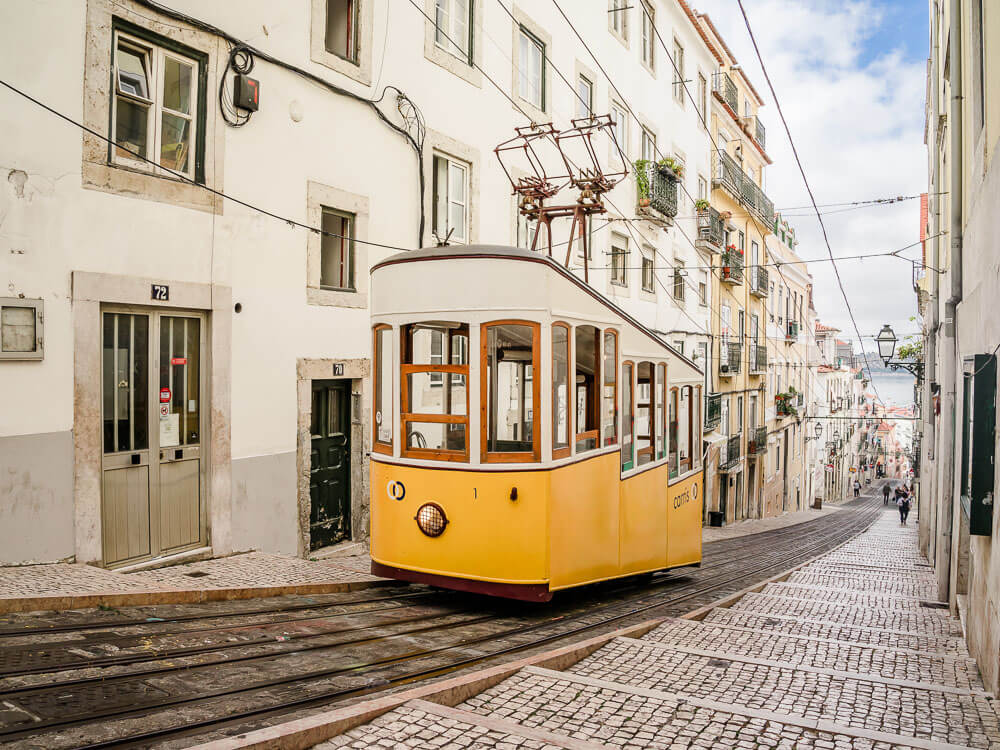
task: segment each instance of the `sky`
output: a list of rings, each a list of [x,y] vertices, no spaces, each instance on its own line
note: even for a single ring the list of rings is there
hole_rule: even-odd
[[[914,194],[926,191],[926,152],[923,141],[926,59],[929,34],[926,3],[915,0],[743,0],[747,15],[818,205]],[[775,164],[766,169],[765,191],[797,231],[799,256],[807,260],[829,257],[816,215],[806,208],[810,201],[736,0],[692,0],[695,9],[710,16],[765,103],[759,114],[766,129],[766,147]],[[917,313],[910,262],[885,258],[839,261],[837,266],[861,336],[873,336],[888,322],[898,335],[919,330],[919,323],[909,319]],[[919,240],[919,199],[852,210],[829,208],[823,218],[834,256],[896,250]],[[842,330],[841,338],[857,337],[830,262],[809,265],[814,281],[814,300],[819,320]],[[920,259],[919,245],[902,254],[911,259]],[[875,351],[874,341],[868,338],[864,348]]]

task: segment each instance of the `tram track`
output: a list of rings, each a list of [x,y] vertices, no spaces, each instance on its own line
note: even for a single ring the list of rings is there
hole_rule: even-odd
[[[416,599],[458,597],[453,592],[430,591],[389,597],[377,597],[344,603],[332,603],[326,606],[305,605],[283,609],[268,609],[269,614],[295,610],[316,613],[303,616],[261,620],[190,629],[160,631],[151,630],[147,621],[129,621],[125,628],[141,628],[144,632],[103,637],[100,642],[101,651],[112,647],[115,651],[141,647],[140,652],[104,656],[100,655],[55,661],[52,657],[60,652],[78,654],[85,651],[90,644],[78,639],[23,646],[7,651],[6,665],[0,666],[0,693],[4,692],[3,681],[11,677],[115,666],[126,666],[154,660],[182,658],[209,652],[270,646],[274,648],[272,654],[295,653],[298,649],[276,646],[276,635],[268,631],[277,627],[329,621],[361,614],[366,616],[415,606],[398,601]],[[717,557],[725,557],[725,564],[732,565],[759,556],[758,545],[746,542],[744,537],[731,544],[725,539],[725,549],[717,552],[707,551],[703,559],[709,564]],[[161,641],[214,634],[238,633],[242,636],[257,630],[260,638],[211,643],[194,647],[175,646]],[[377,627],[388,627],[408,620],[396,621],[310,634],[279,634],[280,643],[318,638]],[[627,591],[669,584],[681,571],[666,571],[658,582],[631,583],[615,591]],[[352,610],[332,612],[328,610],[358,604],[386,602],[395,602],[389,606],[366,609],[360,612]],[[809,530],[801,528],[817,521],[764,533],[773,534],[772,540],[787,537],[795,527],[799,535]],[[28,666],[9,666],[12,656],[19,651]],[[428,616],[435,617],[458,614],[463,610],[453,608],[449,611]],[[211,615],[208,619],[232,619],[235,615]],[[40,631],[25,628],[20,635],[38,635]],[[128,674],[152,674],[159,670],[145,670]],[[176,618],[171,622],[191,621],[194,617]],[[161,620],[155,625],[168,625],[172,620]],[[214,663],[231,662],[235,659],[221,659]],[[663,576],[673,574],[673,578],[663,580]],[[743,554],[732,554],[743,550],[751,550]]]
[[[243,681],[239,685],[202,689],[163,697],[150,690],[146,702],[133,700],[82,715],[69,711],[34,722],[31,726],[0,728],[0,742],[16,743],[44,731],[79,729],[148,716],[171,709],[225,699],[246,699],[270,691],[271,698],[238,710],[185,722],[183,726],[160,726],[81,743],[70,739],[46,747],[115,747],[140,746],[176,740],[217,727],[266,718],[446,674],[547,645],[658,610],[682,607],[693,599],[734,587],[739,588],[806,560],[860,532],[880,514],[880,507],[869,502],[870,507],[843,512],[843,518],[823,518],[792,527],[713,544],[702,570],[691,576],[664,574],[648,585],[619,587],[618,594],[638,589],[641,593],[594,607],[584,602],[580,612],[557,612],[532,621],[491,613],[442,627],[429,625],[406,632],[356,639],[354,643],[386,643],[385,638],[408,642],[421,635],[437,635],[464,626],[473,633],[443,643],[420,645],[376,659],[360,659],[349,650],[342,661],[324,668]],[[157,671],[103,676],[74,681],[65,680],[0,692],[0,701],[44,705],[52,696],[85,686],[115,689],[142,683],[156,674],[208,672],[217,665],[252,664],[263,674],[263,667],[292,654],[341,649],[354,644],[347,642],[331,644],[317,643],[281,652],[221,660],[209,664],[153,667]],[[387,627],[383,624],[320,634],[316,638],[332,638],[339,633]],[[502,647],[478,652],[474,647],[494,641]],[[485,632],[475,632],[477,627],[498,625],[514,619],[513,627],[484,627]],[[436,617],[459,616],[470,612],[461,610]],[[349,681],[330,684],[345,675]],[[603,597],[614,592],[603,589]]]

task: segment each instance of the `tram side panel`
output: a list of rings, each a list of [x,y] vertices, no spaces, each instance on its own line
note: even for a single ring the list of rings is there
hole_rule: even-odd
[[[376,562],[428,574],[508,584],[545,584],[548,579],[548,472],[485,472],[416,467],[371,461],[372,557]],[[426,503],[435,503],[444,510],[448,523],[441,536],[430,537],[420,531],[415,520],[419,508]],[[510,497],[516,487],[516,498]]]
[[[702,552],[702,509],[704,482],[704,471],[699,471],[668,486],[667,491],[666,515],[667,521],[667,554],[666,567],[676,567],[700,563]]]
[[[550,585],[553,590],[605,579],[620,575],[619,538],[620,516],[619,485],[619,453],[613,452],[576,462],[547,472],[551,482]]]
[[[665,568],[667,563],[667,517],[666,468],[664,464],[624,479],[619,482],[621,511],[620,539],[621,575],[640,573]]]

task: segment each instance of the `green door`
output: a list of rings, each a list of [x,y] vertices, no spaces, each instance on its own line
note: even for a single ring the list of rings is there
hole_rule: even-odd
[[[312,381],[312,414],[310,488],[311,501],[310,524],[310,549],[314,550],[350,538],[350,381],[346,380]]]

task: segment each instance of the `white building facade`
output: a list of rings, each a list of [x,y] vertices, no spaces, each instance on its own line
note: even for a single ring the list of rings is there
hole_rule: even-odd
[[[712,291],[708,260],[696,248],[695,199],[707,194],[711,164],[708,132],[701,119],[718,59],[682,0],[575,3],[565,18],[555,4],[510,5],[474,0],[421,0],[421,8],[379,0],[298,0],[278,6],[255,1],[238,8],[177,0],[171,13],[143,0],[75,0],[57,5],[17,4],[0,8],[0,69],[6,82],[38,101],[0,89],[0,267],[4,340],[0,362],[0,564],[67,559],[119,568],[252,549],[299,554],[368,538],[368,454],[374,434],[367,269],[393,252],[435,242],[526,244],[530,234],[492,149],[530,121],[565,128],[575,116],[611,114],[628,161],[669,157],[683,168],[675,215],[638,221],[635,176],[617,186],[592,224],[591,283],[697,361],[709,339]],[[54,49],[58,64],[38,65],[36,51]],[[567,225],[557,225],[553,241],[566,242]]]

